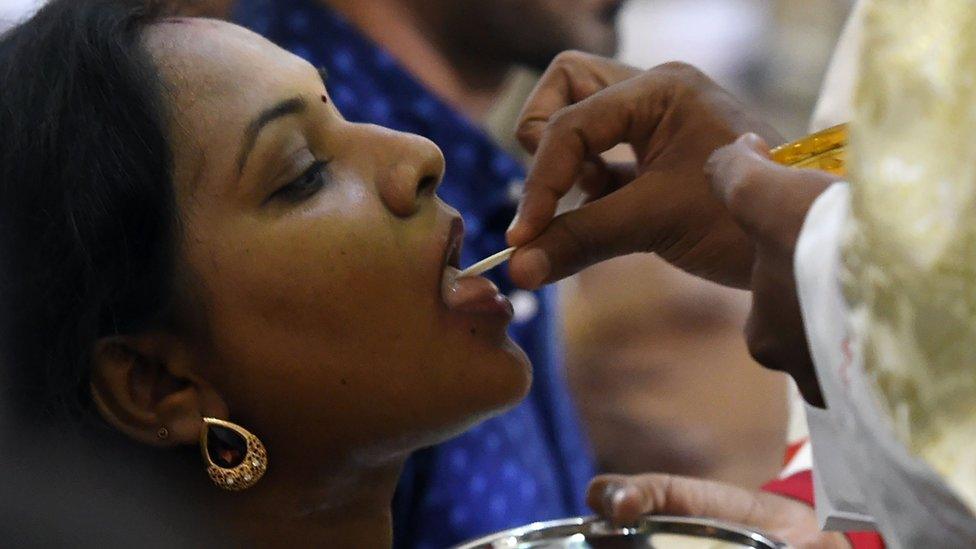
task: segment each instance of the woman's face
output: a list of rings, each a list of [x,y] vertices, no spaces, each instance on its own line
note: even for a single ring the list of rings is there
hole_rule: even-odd
[[[189,304],[179,320],[201,374],[225,401],[231,417],[264,439],[272,452],[303,452],[311,459],[342,447],[368,452],[398,452],[437,441],[523,397],[529,384],[529,365],[523,353],[506,335],[511,308],[482,278],[442,291],[442,282],[460,239],[459,215],[434,195],[443,170],[443,158],[436,146],[419,137],[346,121],[331,103],[319,72],[309,64],[245,29],[216,21],[186,19],[155,25],[145,38],[166,85],[177,201],[183,228],[180,238],[181,300]]]

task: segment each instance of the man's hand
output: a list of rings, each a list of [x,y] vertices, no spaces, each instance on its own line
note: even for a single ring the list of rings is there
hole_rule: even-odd
[[[824,403],[809,352],[797,296],[793,265],[795,246],[806,215],[814,200],[838,178],[825,172],[784,167],[769,159],[767,143],[754,134],[746,134],[734,143],[715,152],[705,167],[713,190],[739,227],[743,229],[754,249],[754,262],[750,273],[749,286],[752,290],[752,305],[745,332],[749,351],[758,362],[766,367],[787,372],[793,377],[805,399],[811,404],[822,407]]]
[[[528,289],[563,278],[601,260],[634,252],[655,252],[681,269],[730,286],[747,287],[752,264],[752,244],[709,188],[703,167],[711,153],[746,132],[757,132],[776,144],[780,137],[702,73],[689,66],[672,62],[643,72],[594,56],[572,52],[560,55],[548,69],[523,110],[517,134],[525,147],[536,155],[517,218],[508,232],[509,244],[520,247],[509,264],[514,282]],[[554,219],[556,202],[577,184],[589,193],[591,201],[579,209]],[[598,155],[623,142],[631,146],[638,161],[630,167],[607,167]]]
[[[793,267],[793,250],[806,213],[817,196],[838,178],[824,172],[785,168],[768,159],[769,142],[751,133],[736,139],[742,133],[757,130],[779,141],[777,134],[751,116],[728,94],[694,68],[672,63],[642,72],[593,56],[570,52],[559,57],[543,77],[523,111],[518,134],[526,148],[537,153],[518,216],[508,234],[510,244],[520,247],[509,264],[514,282],[529,289],[567,276],[599,261],[634,252],[654,252],[678,267],[712,281],[753,290],[753,305],[746,331],[750,352],[762,365],[791,373],[808,403],[823,406],[808,349],[796,294]],[[598,155],[621,142],[632,146],[638,162],[629,169],[606,166]],[[554,218],[556,202],[577,184],[594,199],[579,209]]]
[[[851,548],[843,534],[820,531],[813,509],[803,503],[774,494],[748,490],[724,483],[662,474],[646,474],[633,476],[606,475],[598,477],[591,482],[587,498],[589,506],[602,516],[619,524],[633,523],[643,514],[657,514],[705,517],[752,527],[775,537],[793,547],[816,549]]]

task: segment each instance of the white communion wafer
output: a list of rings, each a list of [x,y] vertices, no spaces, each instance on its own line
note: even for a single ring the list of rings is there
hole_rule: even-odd
[[[479,275],[503,263],[509,259],[515,251],[515,247],[511,247],[495,254],[474,264],[460,272],[457,277],[459,278]]]

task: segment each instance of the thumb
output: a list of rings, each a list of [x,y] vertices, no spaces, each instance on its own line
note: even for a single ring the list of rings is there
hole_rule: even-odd
[[[713,193],[723,202],[736,220],[745,228],[749,228],[766,213],[768,189],[768,172],[776,166],[768,157],[768,147],[763,139],[751,132],[741,136],[733,143],[718,149],[711,155],[705,165],[705,172],[709,178]]]
[[[570,276],[591,265],[614,257],[640,251],[647,247],[645,236],[654,231],[647,214],[639,207],[641,203],[633,186],[625,186],[615,192],[555,218],[539,237],[517,250],[509,262],[509,269],[512,280],[520,287],[531,289]]]
[[[757,243],[774,245],[779,248],[792,248],[807,211],[815,198],[834,182],[838,180],[836,176],[818,170],[798,169],[780,165],[770,158],[766,143],[754,134],[745,134],[730,145],[720,148],[712,154],[705,167],[713,192],[725,205],[732,217]]]

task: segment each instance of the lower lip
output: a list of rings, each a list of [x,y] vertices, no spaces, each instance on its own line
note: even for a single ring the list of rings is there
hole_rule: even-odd
[[[467,314],[498,316],[510,321],[513,316],[513,307],[508,298],[501,294],[497,287],[490,281],[483,277],[471,277],[457,278],[458,270],[452,267],[446,267],[442,283],[442,298],[448,309]]]

